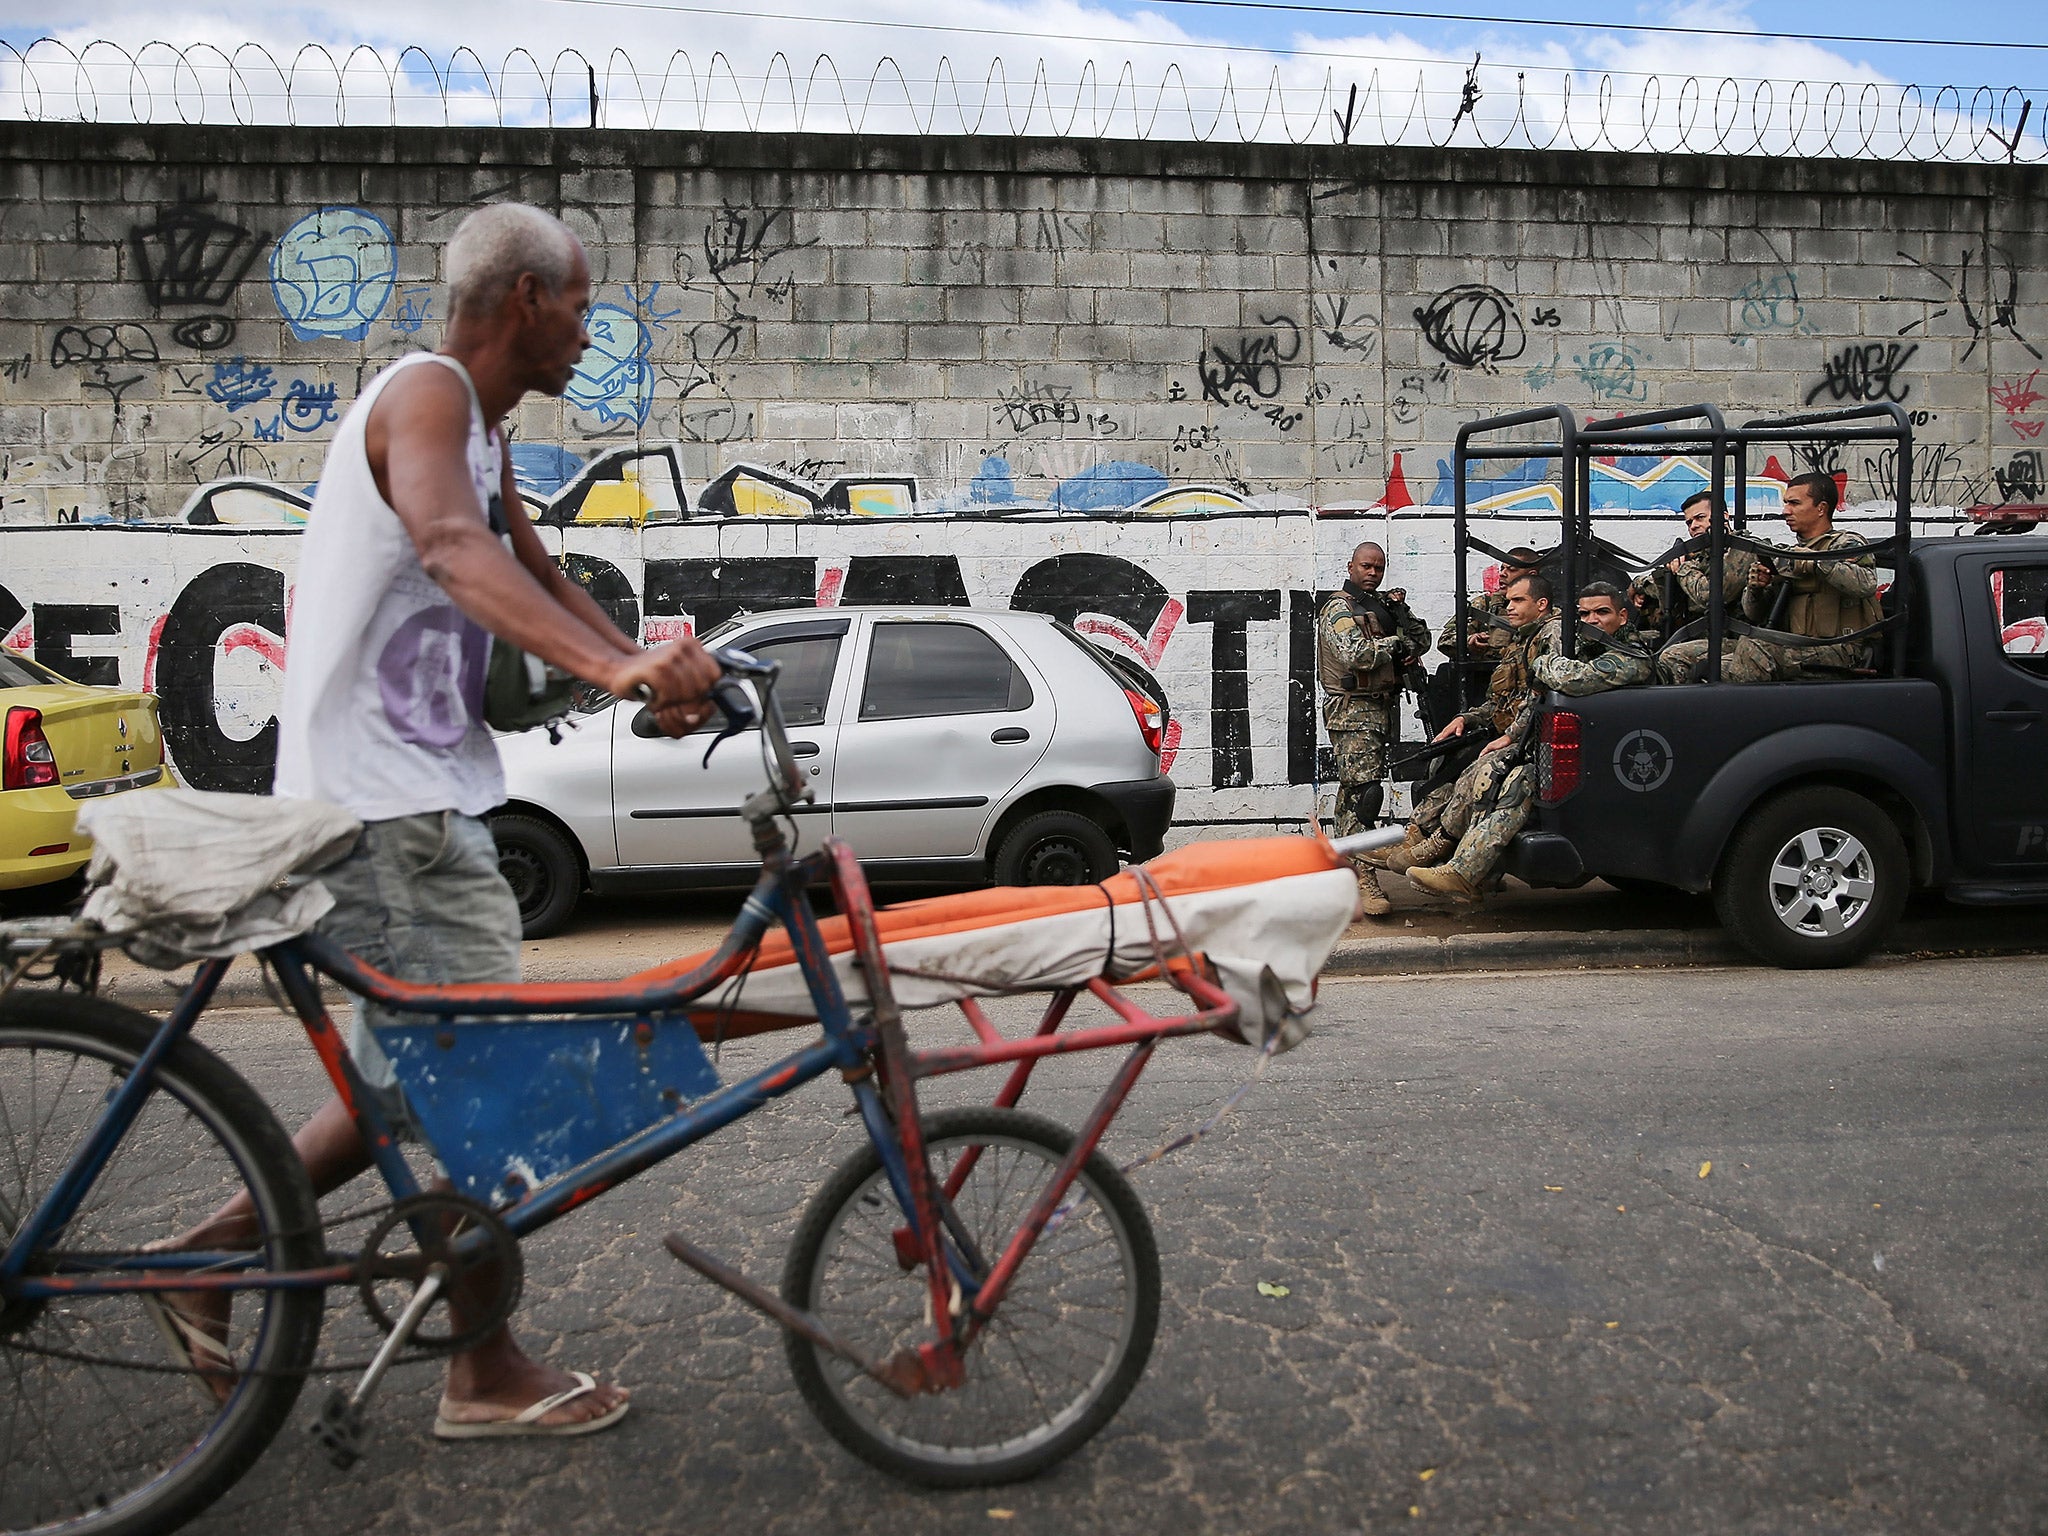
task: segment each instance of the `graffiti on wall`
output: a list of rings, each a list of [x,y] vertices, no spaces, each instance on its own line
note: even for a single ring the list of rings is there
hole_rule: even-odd
[[[361,341],[381,314],[395,284],[397,268],[395,241],[387,224],[374,213],[355,207],[327,207],[306,215],[287,229],[273,247],[269,276],[278,308],[298,341],[329,339]]]

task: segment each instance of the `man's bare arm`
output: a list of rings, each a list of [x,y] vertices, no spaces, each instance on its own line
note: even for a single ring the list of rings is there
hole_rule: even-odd
[[[705,695],[718,676],[717,666],[697,645],[680,643],[649,652],[619,648],[556,598],[489,530],[468,471],[467,452],[470,415],[468,392],[443,369],[418,369],[392,382],[379,397],[368,424],[366,447],[380,489],[408,532],[424,568],[466,615],[493,634],[623,698],[645,683],[666,707],[658,710],[663,728],[680,733],[709,715]],[[525,536],[540,546],[529,525]]]
[[[507,445],[501,469],[501,492],[514,552],[521,565],[571,613],[589,627],[601,643],[626,656],[638,654],[639,648],[632,637],[624,635],[604,608],[548,554],[519,496]]]

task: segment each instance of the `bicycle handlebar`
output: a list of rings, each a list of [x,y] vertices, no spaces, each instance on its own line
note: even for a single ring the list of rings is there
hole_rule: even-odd
[[[762,808],[769,814],[779,814],[814,797],[792,753],[775,689],[782,663],[760,659],[740,649],[728,647],[710,650],[724,674],[709,695],[726,722],[705,752],[705,764],[724,740],[757,727],[761,730],[762,759],[773,803]],[[641,710],[630,725],[635,735],[651,738],[663,735],[649,708]],[[635,691],[641,703],[652,705],[652,692],[644,683]],[[742,681],[752,683],[759,706],[741,685]]]

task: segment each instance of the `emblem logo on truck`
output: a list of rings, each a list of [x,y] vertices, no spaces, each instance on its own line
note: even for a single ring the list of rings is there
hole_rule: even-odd
[[[1647,729],[1638,729],[1623,738],[1616,747],[1613,760],[1614,771],[1621,784],[1629,790],[1647,793],[1660,788],[1670,776],[1676,758],[1670,744],[1660,733]]]

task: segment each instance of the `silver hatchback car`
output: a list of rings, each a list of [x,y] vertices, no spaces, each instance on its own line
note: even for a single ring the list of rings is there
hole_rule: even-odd
[[[851,843],[872,882],[895,883],[1082,884],[1159,853],[1174,805],[1174,786],[1159,765],[1165,705],[1149,675],[1043,614],[966,608],[844,607],[766,612],[727,622],[704,638],[782,662],[778,694],[796,753],[812,780],[816,801],[798,812],[798,838],[813,845],[829,832]],[[639,706],[604,699],[555,745],[543,729],[500,739],[509,799],[491,817],[502,867],[518,896],[527,937],[545,936],[566,923],[585,889],[606,893],[750,886],[759,870],[738,806],[763,780],[754,732],[723,744],[706,767],[703,757],[722,720],[678,741],[634,732]]]

